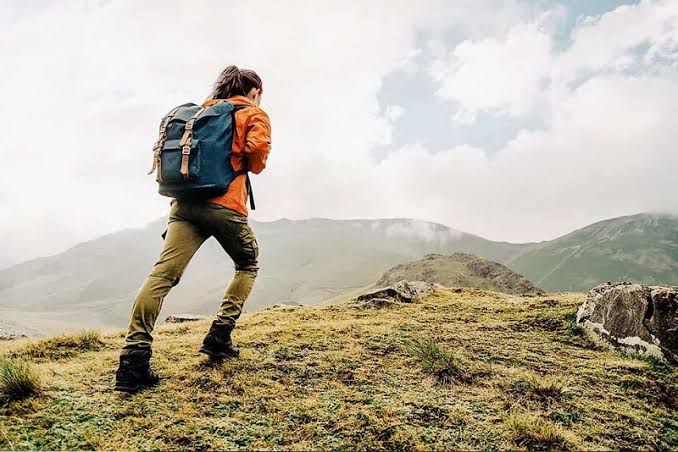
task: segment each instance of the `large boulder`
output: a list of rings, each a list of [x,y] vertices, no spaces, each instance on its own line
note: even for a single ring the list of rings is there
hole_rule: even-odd
[[[609,283],[597,286],[590,291],[577,313],[577,323],[581,325],[594,337],[618,349],[661,357],[673,362],[678,362],[678,287],[658,286],[648,286],[630,283]]]
[[[440,285],[421,281],[410,281],[402,280],[390,286],[374,290],[358,296],[355,300],[375,307],[385,306],[395,302],[404,303],[411,303],[432,293],[434,288]]]

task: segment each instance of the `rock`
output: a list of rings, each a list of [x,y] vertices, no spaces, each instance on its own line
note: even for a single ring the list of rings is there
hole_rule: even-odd
[[[265,308],[264,310],[277,310],[275,309],[283,310],[287,310],[296,309],[304,306],[302,304],[295,302],[288,302],[286,303],[277,303]]]
[[[203,320],[207,317],[201,315],[189,314],[178,314],[176,315],[172,315],[168,316],[165,320],[166,323],[181,323],[197,321]]]
[[[678,287],[651,286],[629,283],[607,284],[597,286],[590,291],[577,313],[577,323],[583,326],[592,336],[617,349],[637,352],[663,358],[678,363]]]
[[[2,328],[0,328],[0,341],[9,341],[28,337],[27,335],[19,333],[13,330],[9,330]]]
[[[438,286],[437,284],[420,281],[410,281],[402,280],[392,285],[384,288],[380,288],[356,297],[356,301],[363,302],[369,302],[379,306],[387,305],[394,302],[411,303],[432,293],[434,288]]]
[[[23,334],[18,334],[10,333],[6,334],[4,333],[0,333],[0,341],[10,341],[25,338],[29,337],[28,336]]]

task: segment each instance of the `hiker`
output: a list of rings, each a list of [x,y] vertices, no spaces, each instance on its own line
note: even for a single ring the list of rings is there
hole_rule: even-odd
[[[219,76],[208,99],[201,106],[185,104],[171,111],[161,122],[160,135],[155,147],[152,172],[156,170],[161,194],[172,197],[167,229],[163,235],[165,243],[159,258],[137,294],[133,305],[130,322],[116,375],[115,390],[131,392],[157,384],[159,377],[150,367],[152,332],[166,295],[178,282],[192,256],[209,237],[214,237],[234,262],[236,273],[225,291],[220,308],[199,351],[215,361],[239,356],[239,350],[232,345],[231,335],[244,304],[252,289],[258,270],[258,244],[247,220],[248,213],[247,198],[254,205],[248,171],[257,174],[264,170],[271,145],[269,116],[259,107],[263,90],[262,81],[254,71],[228,66]]]

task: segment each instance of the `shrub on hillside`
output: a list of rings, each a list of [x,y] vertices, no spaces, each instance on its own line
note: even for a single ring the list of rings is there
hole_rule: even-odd
[[[549,450],[556,449],[560,450],[568,448],[569,442],[563,429],[557,425],[549,421],[542,418],[525,414],[517,414],[509,417],[505,425],[510,440],[520,447],[525,447],[529,450]]]
[[[439,384],[449,384],[455,382],[466,383],[470,383],[478,376],[484,372],[471,364],[469,360],[457,354],[452,353],[434,342],[428,338],[408,338],[403,341],[403,347],[406,352],[419,360],[424,371],[434,376]]]
[[[512,381],[507,389],[512,393],[520,395],[526,398],[543,404],[547,404],[561,400],[569,395],[570,391],[563,379],[547,376],[543,376],[532,373],[521,373]]]
[[[0,400],[5,403],[15,401],[22,400],[37,394],[41,391],[41,381],[40,376],[36,370],[28,363],[23,361],[10,359],[0,361]]]

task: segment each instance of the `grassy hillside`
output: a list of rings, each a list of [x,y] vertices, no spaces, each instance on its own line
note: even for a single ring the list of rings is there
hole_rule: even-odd
[[[411,449],[416,447],[458,449],[543,448],[599,449],[678,448],[677,371],[664,365],[595,348],[572,323],[573,313],[584,297],[575,293],[526,298],[472,289],[438,289],[428,298],[414,304],[399,304],[379,309],[351,303],[259,312],[244,317],[234,337],[242,348],[241,359],[210,368],[196,352],[208,322],[161,326],[156,341],[155,367],[166,377],[159,387],[129,397],[110,390],[122,334],[64,336],[37,342],[15,342],[2,345],[1,354],[15,367],[20,360],[30,363],[44,381],[39,395],[23,401],[6,402],[0,409],[0,449],[309,449],[356,448]]]
[[[507,266],[520,273],[525,275],[535,284],[548,290],[588,290],[595,285],[609,281],[631,281],[649,284],[678,284],[678,216],[643,214],[618,218],[597,223],[555,240],[538,244],[532,248],[504,262]]]

